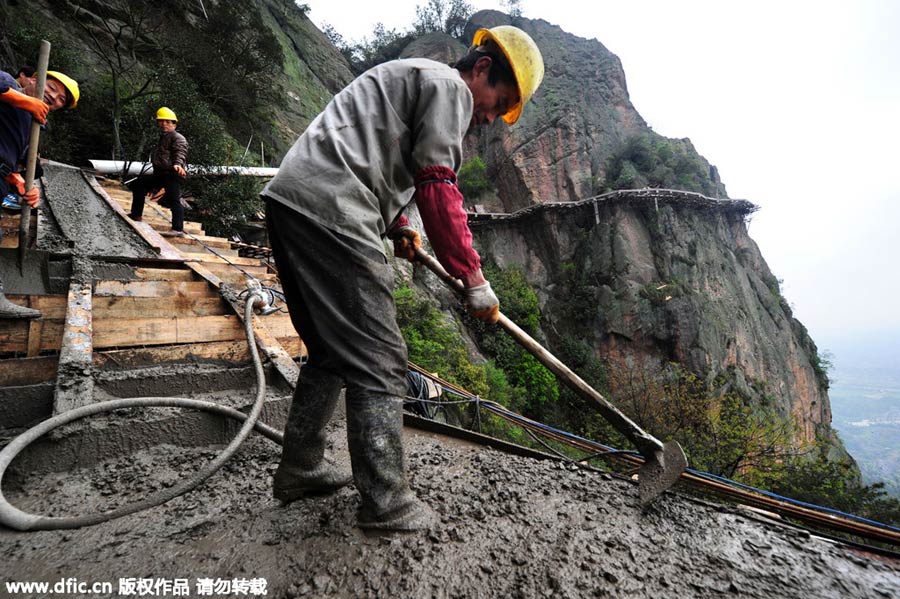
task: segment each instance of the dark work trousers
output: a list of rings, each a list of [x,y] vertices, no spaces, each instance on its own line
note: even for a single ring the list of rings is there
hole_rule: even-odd
[[[266,199],[266,213],[269,238],[293,325],[309,350],[308,366],[330,372],[345,380],[348,397],[396,396],[406,396],[407,349],[396,321],[396,309],[393,296],[393,271],[383,253],[358,241],[329,230],[276,201]]]
[[[176,231],[183,231],[183,224],[184,210],[180,200],[182,179],[176,172],[172,171],[158,174],[140,175],[128,185],[133,193],[132,205],[130,217],[139,220],[142,216],[146,193],[165,188],[165,195],[162,203],[172,211],[172,229]]]

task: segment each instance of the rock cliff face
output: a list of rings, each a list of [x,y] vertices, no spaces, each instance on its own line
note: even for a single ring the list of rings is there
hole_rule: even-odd
[[[745,218],[755,207],[746,201],[716,201],[693,193],[647,190],[634,192],[617,192],[592,201],[538,206],[505,218],[477,220],[471,226],[481,253],[501,267],[520,266],[536,290],[542,306],[542,328],[552,346],[567,336],[588,340],[597,355],[613,360],[627,357],[680,363],[691,371],[734,388],[755,402],[773,402],[782,416],[793,416],[799,425],[797,442],[815,440],[817,432],[829,436],[831,416],[824,377],[816,371],[816,347],[778,292],[778,284],[746,229]]]

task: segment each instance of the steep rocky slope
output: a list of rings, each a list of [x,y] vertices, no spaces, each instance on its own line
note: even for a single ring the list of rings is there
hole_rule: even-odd
[[[781,416],[796,418],[800,428],[797,441],[815,441],[817,433],[829,438],[831,414],[823,375],[815,369],[816,347],[778,292],[778,284],[747,231],[745,219],[755,207],[747,202],[710,200],[695,194],[649,190],[642,192],[620,192],[593,202],[535,207],[511,218],[479,221],[471,225],[480,249],[501,267],[520,266],[539,295],[542,309],[542,328],[551,343],[558,347],[566,337],[586,339],[597,354],[620,364],[626,358],[663,363],[676,362],[710,380],[719,379],[721,386],[733,386],[761,406],[773,399]]]

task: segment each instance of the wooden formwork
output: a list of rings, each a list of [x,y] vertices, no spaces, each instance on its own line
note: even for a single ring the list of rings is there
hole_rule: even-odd
[[[219,288],[225,283],[239,292],[250,275],[265,285],[277,286],[277,277],[263,258],[241,257],[228,239],[207,236],[198,222],[185,221],[185,230],[190,236],[175,238],[159,235],[170,228],[170,212],[153,201],[146,203],[144,221],[136,223],[127,218],[132,194],[119,184],[91,181],[93,189],[159,254],[159,260],[127,262],[133,274],[128,280],[92,278],[85,289],[70,290],[69,295],[9,295],[11,301],[41,310],[42,318],[30,321],[0,320],[0,386],[27,385],[54,381],[63,371],[60,358],[76,346],[86,355],[78,358],[85,363],[84,376],[90,376],[91,369],[111,369],[202,360],[248,364],[250,358],[243,322],[243,308],[236,302],[224,300]],[[286,310],[263,317],[254,317],[254,331],[259,352],[271,361],[290,386],[294,386],[299,370],[295,361],[304,358],[305,348],[296,334]],[[4,214],[4,247],[17,245],[18,221]],[[84,334],[89,336],[89,344],[84,345]]]

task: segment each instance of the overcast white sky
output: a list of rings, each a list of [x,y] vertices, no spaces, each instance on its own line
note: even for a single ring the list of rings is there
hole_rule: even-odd
[[[718,168],[730,197],[746,199],[762,207],[752,218],[750,232],[777,278],[783,279],[782,291],[821,348],[836,351],[848,339],[880,335],[900,341],[900,93],[900,0],[757,0],[742,3],[710,0],[521,0],[522,16],[543,19],[579,36],[597,39],[622,60],[633,105],[657,132],[668,137],[689,137],[699,152]],[[310,18],[317,24],[331,23],[347,40],[368,37],[377,21],[391,28],[405,29],[414,21],[416,5],[427,0],[392,0],[385,2],[346,0],[308,0]],[[500,1],[469,0],[476,9],[504,9]]]

